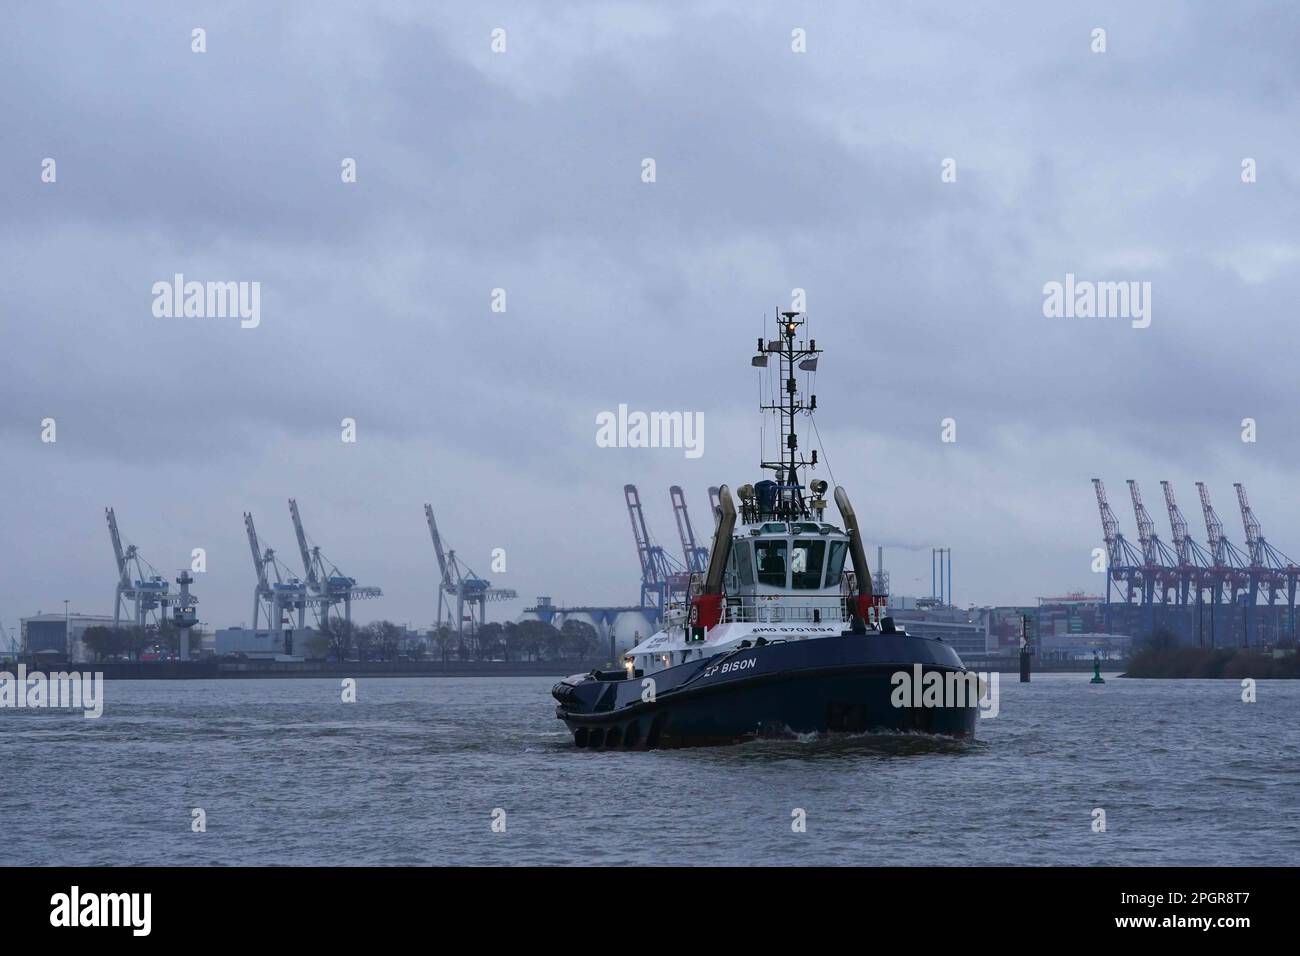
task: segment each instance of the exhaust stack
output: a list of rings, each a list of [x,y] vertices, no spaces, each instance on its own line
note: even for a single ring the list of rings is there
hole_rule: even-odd
[[[869,607],[873,596],[871,576],[867,561],[861,532],[855,512],[843,487],[837,486],[834,492],[834,498],[847,530],[850,535],[850,552],[853,562],[859,597],[859,609],[865,619],[864,607]]]
[[[723,609],[723,580],[732,545],[732,539],[737,515],[728,485],[723,484],[718,491],[719,506],[717,510],[718,518],[704,584],[700,594],[692,595],[688,626],[690,630],[691,640],[707,640],[707,631],[720,623]]]
[[[718,509],[719,515],[707,569],[703,594],[718,595],[722,594],[723,576],[730,553],[737,512],[728,486],[724,484],[718,488]]]

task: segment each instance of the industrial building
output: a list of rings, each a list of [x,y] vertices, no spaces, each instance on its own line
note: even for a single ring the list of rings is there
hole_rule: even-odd
[[[1091,661],[1096,657],[1103,661],[1119,661],[1129,658],[1134,648],[1134,639],[1127,635],[1088,632],[1075,634],[1053,634],[1040,637],[1036,648],[1039,664],[1086,661]]]
[[[988,642],[987,609],[966,610],[958,608],[944,607],[910,611],[887,609],[898,625],[914,636],[942,640],[954,649],[960,655],[985,654]]]
[[[1025,619],[1033,637],[1066,636],[1105,631],[1105,598],[1080,592],[1074,592],[1063,596],[1037,598],[1037,606],[1005,606],[988,608],[989,653],[1014,653],[1018,649]]]
[[[218,657],[240,655],[253,659],[274,659],[285,656],[284,641],[284,632],[277,630],[253,630],[242,627],[216,629],[211,640],[211,651]],[[301,632],[295,631],[292,644],[300,657],[318,631],[308,625]]]
[[[113,627],[114,619],[112,615],[85,614],[72,612],[39,614],[21,619],[21,654],[26,657],[35,657],[86,663],[94,658],[84,644],[84,632],[92,626]]]
[[[1126,654],[1131,643],[1127,633],[1105,632],[1106,605],[1103,597],[1074,592],[1063,596],[1039,597],[1035,606],[993,606],[961,608],[942,603],[936,597],[890,596],[887,612],[912,635],[942,638],[964,656],[1010,656],[1018,652],[1022,633],[1026,633],[1042,652],[1049,652],[1061,659],[1074,659],[1085,652],[1089,660],[1094,649],[1106,660]]]

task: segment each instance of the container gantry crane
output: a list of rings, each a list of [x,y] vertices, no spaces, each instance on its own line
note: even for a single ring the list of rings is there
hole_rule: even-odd
[[[137,628],[160,627],[166,619],[166,609],[175,600],[169,589],[169,583],[139,552],[136,545],[123,545],[113,507],[105,508],[118,576],[115,591],[114,614],[114,628],[120,628],[123,604],[129,602],[132,606],[132,622]],[[198,603],[197,595],[188,595],[188,606]]]
[[[1208,570],[1213,564],[1212,556],[1190,535],[1188,523],[1177,504],[1171,482],[1162,479],[1161,484],[1168,512],[1179,582],[1178,604],[1189,605],[1192,587],[1196,590],[1195,602],[1199,606],[1202,602],[1203,593],[1209,584]]]
[[[689,591],[689,574],[660,546],[653,543],[648,531],[636,486],[628,483],[624,488],[625,500],[630,518],[642,573],[640,603],[642,609],[653,610],[656,622],[662,621],[669,605],[684,601]]]
[[[351,607],[354,600],[382,597],[382,591],[379,587],[358,585],[355,579],[345,575],[324,556],[320,548],[309,544],[295,499],[289,499],[289,507],[305,575],[305,581],[309,594],[315,598],[316,616],[319,624],[326,627],[332,609],[341,603],[344,609],[342,617],[349,629],[351,624]]]
[[[486,603],[513,599],[518,596],[516,590],[508,588],[495,588],[458,558],[454,549],[445,549],[430,503],[424,505],[426,520],[437,557],[440,573],[436,626],[440,627],[444,620],[444,607],[450,614],[451,606],[450,596],[455,596],[455,629],[458,636],[465,633],[465,610],[469,609],[469,633],[474,634],[486,620]]]
[[[1177,557],[1159,538],[1154,521],[1144,505],[1137,480],[1129,479],[1127,483],[1130,491],[1142,555],[1142,579],[1143,599],[1146,604],[1154,604],[1158,595],[1160,603],[1169,603],[1170,592],[1177,591],[1178,577],[1176,570]]]
[[[1228,633],[1227,641],[1250,645],[1294,636],[1296,629],[1296,602],[1300,586],[1300,565],[1269,543],[1249,503],[1243,484],[1234,483],[1245,534],[1245,553],[1234,546],[1225,533],[1223,523],[1212,506],[1206,483],[1196,482],[1207,534],[1205,548],[1191,535],[1188,522],[1178,506],[1171,482],[1161,481],[1172,538],[1172,547],[1160,539],[1150,514],[1145,509],[1137,482],[1129,480],[1141,551],[1140,555],[1124,539],[1116,519],[1109,509],[1100,480],[1094,479],[1109,563],[1106,601],[1111,604],[1111,583],[1119,584],[1124,602],[1151,606],[1145,629],[1157,634],[1155,604],[1186,606],[1194,604],[1194,623],[1178,614],[1164,622],[1176,632],[1181,622],[1193,623],[1198,644],[1205,645],[1206,617],[1202,607],[1209,604],[1208,645],[1214,647],[1223,640],[1215,635]],[[1241,609],[1240,616],[1223,617],[1220,605]],[[1287,617],[1283,620],[1278,602],[1285,596]],[[1137,623],[1130,617],[1128,627]]]
[[[1251,509],[1243,483],[1235,483],[1246,539],[1249,564],[1250,592],[1248,609],[1255,604],[1260,588],[1264,588],[1267,606],[1273,607],[1277,598],[1285,591],[1288,604],[1288,636],[1295,636],[1295,601],[1299,568],[1291,559],[1268,543],[1263,534],[1261,525]],[[1250,627],[1248,622],[1246,630],[1246,643],[1250,643]]]
[[[1133,585],[1141,582],[1143,558],[1124,537],[1120,529],[1119,522],[1109,504],[1102,480],[1094,477],[1093,482],[1102,524],[1107,563],[1106,604],[1111,604],[1111,583],[1122,586],[1123,603],[1128,604],[1134,603],[1134,598],[1141,598],[1141,590]]]
[[[292,623],[292,619],[286,621],[286,615],[297,614],[297,631],[304,631],[306,609],[309,604],[319,608],[322,599],[311,595],[305,582],[278,559],[274,549],[261,547],[251,513],[244,512],[244,521],[257,579],[253,605],[252,632],[257,633],[259,615],[264,616],[270,635],[279,634],[286,654],[292,653],[292,639],[283,635],[285,623]]]
[[[670,495],[687,571],[691,573],[703,573],[707,570],[708,556],[708,549],[697,544],[684,496],[683,488],[674,484],[670,489]]]
[[[1244,570],[1248,565],[1248,560],[1225,536],[1222,522],[1211,504],[1208,489],[1204,482],[1196,482],[1207,531],[1207,543],[1212,564],[1207,573],[1211,594],[1211,645],[1213,646],[1218,605],[1226,598],[1229,605],[1238,604],[1238,593],[1249,589],[1249,576]]]

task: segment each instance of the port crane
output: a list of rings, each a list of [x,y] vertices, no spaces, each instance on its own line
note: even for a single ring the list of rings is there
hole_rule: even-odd
[[[1204,482],[1196,482],[1207,536],[1198,543],[1176,501],[1172,483],[1161,480],[1171,535],[1168,544],[1156,533],[1154,521],[1143,505],[1137,482],[1129,480],[1141,553],[1125,541],[1117,520],[1110,510],[1100,480],[1093,481],[1101,514],[1108,561],[1106,599],[1107,606],[1114,600],[1133,605],[1153,605],[1142,627],[1154,634],[1158,630],[1154,605],[1195,606],[1193,620],[1199,644],[1206,628],[1203,606],[1209,604],[1209,647],[1221,644],[1222,623],[1227,625],[1227,641],[1249,646],[1293,636],[1296,632],[1296,599],[1300,590],[1300,566],[1268,541],[1240,482],[1234,484],[1245,536],[1245,549],[1239,549],[1229,540]],[[1188,617],[1175,612],[1164,621],[1175,633]],[[1241,611],[1224,619],[1220,605]],[[1286,599],[1286,617],[1282,617],[1279,601]],[[1112,585],[1119,585],[1119,597],[1112,600]],[[1127,627],[1136,627],[1133,617],[1126,617]]]
[[[1142,556],[1141,581],[1144,603],[1153,604],[1158,590],[1162,603],[1167,602],[1170,594],[1178,585],[1178,575],[1169,570],[1177,561],[1176,555],[1160,539],[1155,527],[1155,522],[1144,505],[1138,482],[1132,478],[1127,481],[1133,506]]]
[[[134,544],[124,545],[113,508],[107,507],[105,512],[110,534],[118,577],[115,589],[114,616],[114,629],[121,626],[123,605],[130,602],[132,609],[132,623],[140,629],[149,626],[160,627],[165,619],[167,607],[176,599],[169,593],[169,583],[139,552]],[[187,607],[198,603],[197,595],[187,594]]]
[[[1218,603],[1221,591],[1229,597],[1229,603],[1236,603],[1238,591],[1245,590],[1248,586],[1247,576],[1241,572],[1249,565],[1248,559],[1231,542],[1225,535],[1223,525],[1211,503],[1208,489],[1204,482],[1196,482],[1207,531],[1207,541],[1211,560],[1210,575],[1216,593],[1213,602]]]
[[[637,488],[632,483],[624,486],[625,499],[633,531],[642,573],[640,606],[645,609],[654,608],[655,621],[662,621],[668,605],[686,600],[689,587],[689,573],[660,546],[652,542],[645,520]]]
[[[1207,532],[1207,541],[1211,563],[1207,573],[1211,594],[1211,627],[1212,643],[1217,608],[1226,596],[1229,605],[1235,605],[1238,601],[1238,593],[1249,589],[1249,575],[1242,572],[1248,565],[1248,560],[1225,536],[1222,522],[1211,504],[1208,488],[1203,482],[1196,482]]]
[[[681,486],[673,485],[669,490],[687,571],[691,573],[704,573],[707,569],[709,550],[697,544],[683,492]]]
[[[327,626],[331,610],[340,604],[344,605],[342,618],[350,629],[352,601],[382,597],[382,591],[379,587],[358,585],[355,578],[346,576],[324,556],[319,546],[310,546],[295,498],[289,500],[289,507],[305,575],[305,583],[309,594],[315,599],[317,624]]]
[[[442,626],[444,619],[444,607],[449,615],[452,607],[450,597],[455,596],[455,630],[458,635],[464,635],[467,607],[469,611],[469,633],[474,634],[485,621],[487,602],[511,600],[518,596],[515,589],[492,587],[490,581],[482,578],[460,559],[454,549],[446,549],[439,533],[431,505],[426,502],[424,509],[440,572],[436,626]]]
[[[1112,582],[1122,586],[1123,603],[1132,603],[1134,598],[1141,595],[1141,591],[1133,587],[1135,582],[1141,583],[1143,558],[1125,538],[1119,526],[1119,522],[1109,504],[1102,480],[1094,477],[1093,483],[1100,514],[1106,548],[1107,568],[1106,602],[1109,606]]]
[[[1161,484],[1165,499],[1170,523],[1179,583],[1178,604],[1188,604],[1192,585],[1196,590],[1196,603],[1200,605],[1207,582],[1206,570],[1212,566],[1213,559],[1190,534],[1188,523],[1177,504],[1171,483],[1162,479]]]
[[[1242,517],[1247,547],[1249,586],[1249,598],[1248,609],[1254,605],[1261,586],[1264,590],[1267,604],[1271,608],[1284,589],[1288,601],[1290,617],[1288,631],[1293,636],[1295,621],[1295,595],[1300,568],[1291,559],[1268,543],[1263,534],[1261,525],[1250,506],[1243,483],[1234,483]],[[1246,639],[1249,645],[1250,628],[1248,622]]]
[[[297,611],[297,631],[305,629],[305,612],[309,604],[319,608],[322,599],[313,596],[309,593],[306,583],[277,558],[274,549],[261,547],[251,513],[244,512],[244,521],[257,579],[253,603],[252,632],[257,633],[259,616],[264,616],[268,630],[272,634],[283,631],[287,615]],[[287,640],[284,653],[292,652]]]

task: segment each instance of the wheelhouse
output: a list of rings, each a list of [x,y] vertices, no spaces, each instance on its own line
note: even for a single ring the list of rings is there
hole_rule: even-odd
[[[792,598],[802,593],[839,592],[843,584],[844,567],[849,550],[849,538],[843,531],[828,523],[812,521],[767,521],[734,537],[727,569],[727,593],[732,596],[788,593]]]

